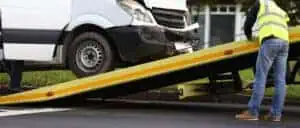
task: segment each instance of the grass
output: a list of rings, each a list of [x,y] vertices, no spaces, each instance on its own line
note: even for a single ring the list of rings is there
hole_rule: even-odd
[[[28,72],[24,72],[23,74],[23,78],[22,85],[27,85],[39,87],[52,85],[55,84],[65,82],[76,79],[76,77],[69,71],[63,71],[57,70],[59,71],[54,70],[56,71],[44,71]],[[3,84],[7,84],[9,80],[9,78],[7,74],[5,73],[1,73],[0,76],[0,83]]]

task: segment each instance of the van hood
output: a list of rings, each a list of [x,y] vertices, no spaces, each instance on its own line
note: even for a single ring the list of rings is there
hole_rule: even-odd
[[[141,0],[139,1],[143,1],[145,5],[146,7],[147,5],[147,7],[152,9],[154,7],[161,8],[170,9],[183,10],[187,11],[187,1],[185,0]]]

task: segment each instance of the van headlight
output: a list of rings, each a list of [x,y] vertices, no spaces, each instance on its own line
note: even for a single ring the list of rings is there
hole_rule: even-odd
[[[136,20],[149,23],[153,23],[152,16],[151,18],[151,13],[147,10],[139,3],[133,0],[120,0],[118,1],[120,6],[124,10]]]

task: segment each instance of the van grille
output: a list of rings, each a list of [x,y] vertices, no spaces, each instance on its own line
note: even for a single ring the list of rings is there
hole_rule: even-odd
[[[184,28],[185,26],[185,11],[172,10],[168,9],[154,8],[153,7],[152,12],[154,17],[157,23],[163,26],[169,27],[172,28]]]

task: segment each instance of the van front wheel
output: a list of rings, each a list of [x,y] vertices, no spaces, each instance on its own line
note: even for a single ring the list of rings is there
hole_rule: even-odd
[[[105,72],[109,71],[113,68],[114,58],[114,54],[111,47],[108,42],[103,36],[98,33],[94,32],[85,32],[87,33],[83,33],[76,37],[70,46],[68,50],[68,61],[69,67],[72,71],[77,77],[84,77],[94,75]]]

